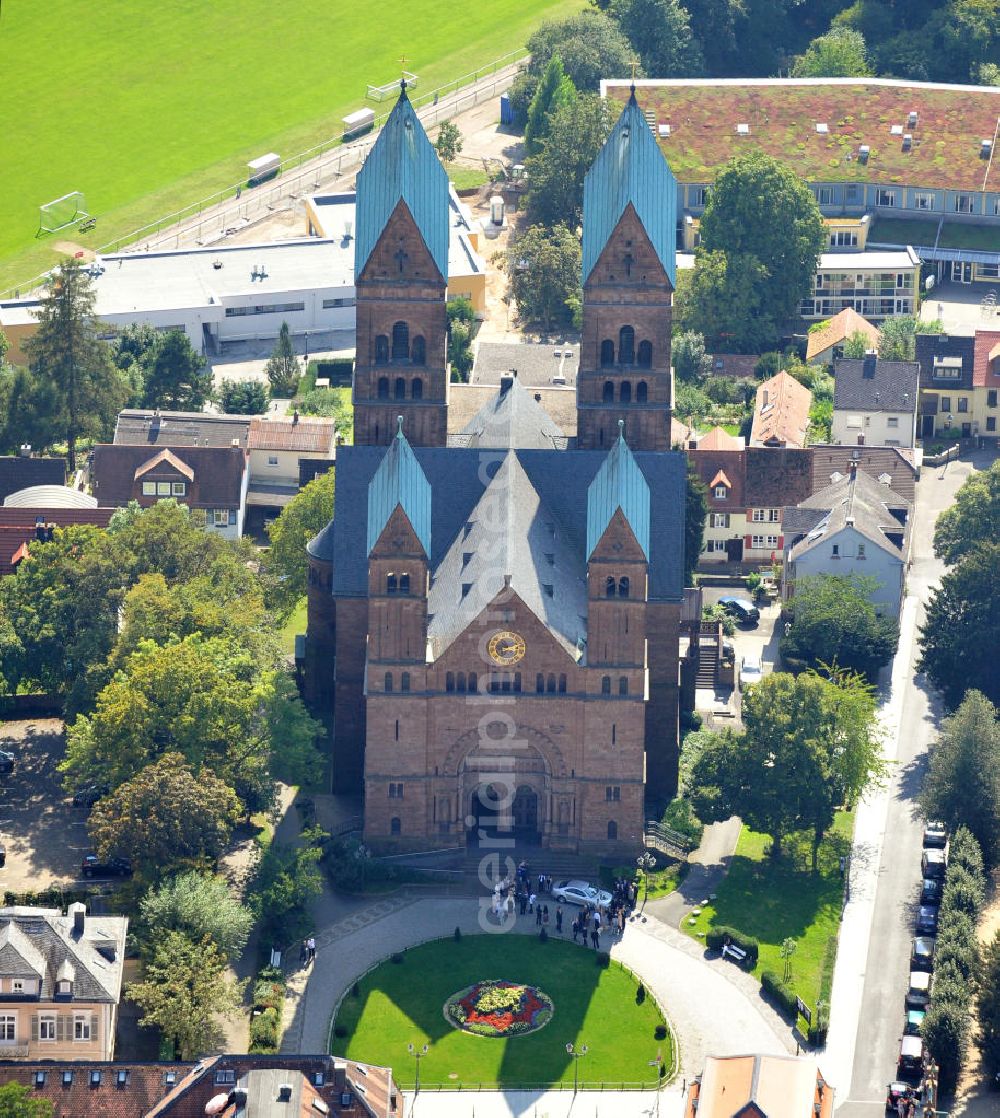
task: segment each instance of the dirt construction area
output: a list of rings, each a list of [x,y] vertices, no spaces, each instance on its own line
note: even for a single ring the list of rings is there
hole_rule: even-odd
[[[86,809],[73,807],[71,798],[63,791],[61,774],[55,768],[64,756],[65,744],[62,720],[41,718],[0,723],[0,748],[15,755],[14,773],[0,779],[0,842],[6,849],[6,864],[0,868],[0,889],[12,892],[36,891],[52,885],[68,885],[79,879],[82,856],[90,850],[86,827]]]

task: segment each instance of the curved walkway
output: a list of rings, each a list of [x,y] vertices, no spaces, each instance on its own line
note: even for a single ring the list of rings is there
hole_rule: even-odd
[[[706,1054],[725,1055],[749,1052],[772,1053],[795,1052],[795,1044],[788,1027],[760,997],[758,982],[726,961],[706,958],[700,945],[659,921],[637,917],[629,924],[623,937],[610,945],[611,954],[636,972],[664,1008],[674,1029],[680,1050],[681,1076],[688,1078],[701,1072]],[[477,898],[425,898],[403,891],[359,911],[317,934],[318,957],[311,967],[290,976],[283,1052],[326,1053],[333,1008],[359,975],[391,954],[425,941],[451,935],[457,925],[465,935],[483,932]],[[534,919],[517,919],[509,931],[515,934],[535,934]],[[506,934],[493,927],[492,934]]]

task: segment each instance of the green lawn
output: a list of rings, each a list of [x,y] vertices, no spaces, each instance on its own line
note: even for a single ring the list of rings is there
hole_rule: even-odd
[[[247,160],[272,150],[287,157],[340,134],[342,116],[365,105],[366,85],[390,83],[400,72],[400,55],[419,78],[418,95],[464,75],[521,46],[541,19],[581,9],[583,0],[517,0],[456,10],[448,0],[411,0],[404,13],[391,4],[368,6],[328,0],[190,0],[164,5],[113,0],[83,6],[63,0],[7,0],[2,13],[3,71],[0,99],[4,151],[19,154],[6,160],[0,182],[0,289],[27,279],[56,261],[52,244],[63,236],[95,247],[242,179]],[[85,191],[88,210],[99,217],[97,229],[82,235],[71,230],[36,242],[39,205],[73,190]]]
[[[307,600],[304,596],[298,603],[292,613],[279,632],[279,639],[282,652],[289,656],[293,656],[295,651],[295,636],[306,632]]]
[[[782,976],[784,963],[779,950],[785,938],[792,937],[798,944],[792,960],[790,986],[813,1008],[821,997],[828,1001],[840,921],[843,884],[838,859],[848,851],[853,830],[854,812],[839,812],[833,830],[821,847],[818,873],[811,871],[808,837],[799,835],[789,841],[781,861],[774,863],[766,856],[771,840],[744,827],[727,875],[717,891],[717,901],[704,907],[692,926],[686,918],[681,929],[694,936],[713,925],[732,926],[760,940],[760,953],[756,975],[768,969]]]
[[[448,163],[446,169],[450,180],[458,192],[475,190],[483,186],[489,181],[489,177],[481,166],[477,167]]]
[[[387,962],[359,981],[359,997],[346,996],[335,1024],[348,1028],[348,1036],[333,1039],[333,1054],[393,1067],[395,1077],[405,1088],[414,1084],[414,1063],[407,1055],[407,1044],[430,1046],[421,1063],[421,1083],[449,1086],[539,1084],[573,1080],[573,1061],[565,1051],[566,1043],[587,1044],[590,1052],[580,1060],[580,1080],[588,1082],[656,1082],[656,1073],[648,1064],[658,1056],[668,1069],[672,1066],[671,1040],[656,1040],[653,1032],[662,1019],[650,998],[636,1005],[636,981],[614,963],[607,970],[597,966],[594,951],[552,938],[543,944],[533,936],[494,934],[441,940],[406,951],[401,964]],[[538,1032],[508,1039],[478,1037],[452,1028],[442,1015],[445,999],[477,981],[500,978],[538,986],[554,1001],[553,1019]]]

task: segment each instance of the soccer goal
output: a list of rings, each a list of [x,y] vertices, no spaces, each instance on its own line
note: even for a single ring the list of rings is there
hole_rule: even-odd
[[[83,192],[72,192],[39,207],[39,233],[51,233],[67,227],[89,217]]]
[[[381,86],[367,85],[366,98],[372,100],[380,102],[386,98],[398,93],[400,85],[399,79]],[[408,89],[414,89],[418,83],[418,75],[403,71],[401,76],[405,79]]]

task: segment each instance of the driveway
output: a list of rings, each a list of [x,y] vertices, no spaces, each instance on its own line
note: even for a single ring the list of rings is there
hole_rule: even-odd
[[[86,812],[74,807],[62,788],[61,775],[55,770],[65,753],[62,721],[58,719],[33,719],[0,723],[0,747],[16,755],[15,771],[0,787],[0,837],[8,849],[6,864],[0,871],[0,889],[17,892],[43,889],[51,885],[65,885],[78,879],[81,858],[90,848],[85,826]]]

